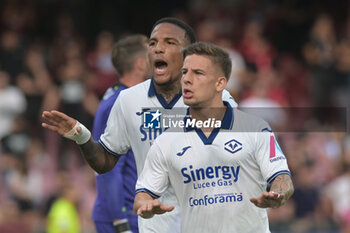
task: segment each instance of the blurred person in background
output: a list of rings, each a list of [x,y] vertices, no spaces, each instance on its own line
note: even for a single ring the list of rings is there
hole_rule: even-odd
[[[349,107],[350,91],[350,38],[346,37],[339,42],[336,49],[335,67],[335,73],[334,82],[334,88],[332,94],[333,99],[335,104],[339,106],[345,106]],[[350,25],[350,19],[349,22]]]
[[[114,85],[117,78],[112,62],[112,55],[111,53],[114,41],[113,34],[107,31],[104,31],[98,34],[96,48],[89,53],[86,58],[87,67],[97,75],[97,80],[95,88],[94,87],[96,94],[100,97],[102,97],[104,93],[110,86]]]
[[[129,232],[138,233],[137,216],[132,210],[135,193],[134,193],[137,177],[137,171],[133,153],[130,149],[125,155],[121,157],[116,165],[111,171],[104,174],[96,174],[97,196],[92,217],[95,223],[96,228],[98,233],[125,233]],[[112,62],[119,76],[118,84],[114,85],[107,90],[100,104],[95,117],[93,131],[93,138],[97,142],[104,131],[107,124],[108,117],[112,107],[120,92],[125,89],[133,86],[144,81],[150,77],[151,70],[147,55],[147,45],[148,39],[145,35],[136,34],[124,38],[118,41],[114,46],[112,52]]]
[[[9,74],[11,79],[10,82],[11,84],[15,84],[15,77],[19,72],[23,65],[23,56],[25,51],[25,47],[23,43],[23,39],[17,31],[9,29],[1,32],[0,39],[0,69],[5,70]]]
[[[49,48],[50,70],[57,74],[59,71],[59,67],[68,60],[75,58],[80,59],[82,58],[82,53],[85,47],[85,42],[81,35],[79,34],[79,30],[74,22],[73,17],[65,12],[60,12],[53,23],[54,25],[54,33],[51,44]]]
[[[5,201],[12,200],[16,202],[21,214],[26,220],[27,227],[30,232],[37,232],[43,229],[42,219],[43,215],[39,210],[42,208],[45,201],[53,190],[55,173],[52,164],[55,163],[50,156],[47,156],[42,143],[40,139],[33,136],[28,129],[28,122],[22,118],[17,118],[14,125],[16,126],[13,132],[1,139],[0,163],[3,163],[0,170],[4,178],[1,192],[5,192]]]
[[[23,113],[26,109],[27,102],[22,92],[18,87],[10,85],[10,77],[8,73],[4,71],[0,70],[0,139],[7,135],[11,133],[14,127],[14,122],[16,117]]]
[[[329,205],[333,215],[334,219],[338,222],[341,227],[341,233],[349,233],[350,231],[350,178],[350,137],[348,134],[343,143],[344,150],[339,165],[340,171],[341,169],[341,174],[333,180],[327,185],[322,189],[322,197],[324,202]]]
[[[1,8],[1,15],[0,19],[2,22],[2,26],[5,28],[10,28],[18,32],[22,35],[26,35],[30,33],[35,27],[38,19],[37,14],[37,10],[35,7],[35,2],[25,2],[14,0],[16,1],[8,0],[3,0]]]
[[[244,111],[261,117],[269,123],[275,131],[280,131],[284,126],[287,120],[286,110],[282,107],[286,106],[285,96],[282,88],[275,88],[278,74],[277,71],[271,68],[272,69],[258,71],[256,75],[256,80],[252,83],[251,90],[246,92],[247,97],[243,99],[240,103],[240,108]],[[278,93],[282,93],[281,95]]]
[[[247,79],[245,71],[245,62],[241,54],[234,48],[234,44],[233,39],[228,36],[223,35],[223,33],[219,30],[223,28],[218,26],[221,22],[219,21],[215,22],[215,20],[206,19],[201,21],[196,27],[196,31],[199,41],[202,41],[214,43],[226,49],[228,52],[232,61],[232,70],[231,75],[225,88],[225,89],[229,91],[232,96],[236,99],[240,96],[242,88],[242,81],[247,83],[246,79]]]
[[[93,124],[93,119],[99,104],[99,99],[87,83],[93,74],[87,70],[85,65],[82,59],[74,57],[66,60],[59,68],[58,78],[60,82],[58,86],[58,90],[59,94],[57,98],[59,99],[59,109],[60,109],[68,114],[77,118],[90,128]],[[60,152],[61,158],[59,159],[61,166],[66,168],[70,167],[70,168],[82,166],[84,162],[81,157],[71,156],[68,154],[79,154],[78,148],[74,147],[66,138],[56,138],[56,145],[53,146],[61,145],[57,148]]]
[[[316,218],[316,211],[319,204],[319,189],[317,185],[315,174],[315,164],[311,161],[306,161],[299,164],[294,181],[295,181],[295,189],[294,194],[292,198],[295,204],[295,225],[291,228],[296,232],[308,232],[313,231],[317,229]]]
[[[16,84],[21,90],[24,94],[27,102],[27,107],[24,115],[27,120],[34,124],[29,125],[33,132],[38,132],[37,128],[40,117],[40,113],[42,109],[53,108],[57,108],[60,100],[57,86],[55,85],[53,77],[49,71],[47,62],[45,59],[45,50],[42,45],[36,43],[32,43],[29,47],[25,53],[24,59],[24,64],[22,70],[16,77]]]
[[[333,74],[334,75],[333,67],[335,56],[335,51],[337,43],[333,21],[332,17],[323,13],[317,17],[310,31],[309,39],[303,48],[303,56],[312,74],[312,78],[310,88],[311,94],[312,106],[316,107],[327,106],[332,103],[330,96],[334,82]]]
[[[13,200],[5,200],[5,201],[1,203],[0,214],[0,232],[5,233],[15,233],[19,232],[24,233],[31,233],[35,232],[30,229],[30,225],[28,222],[28,220],[23,218],[24,216],[21,211],[19,207],[17,202]]]
[[[253,71],[258,71],[272,68],[272,66],[277,54],[276,49],[268,40],[264,35],[264,30],[265,24],[263,16],[259,14],[252,14],[247,21],[244,26],[243,32],[243,36],[238,43],[238,50],[242,55],[246,62],[247,68]]]
[[[285,55],[281,55],[283,56],[279,56],[276,67],[278,71],[281,81],[278,83],[283,84],[286,100],[290,107],[303,107],[310,106],[309,89],[309,85],[310,75],[309,71],[298,59],[291,56]]]
[[[78,190],[69,178],[67,173],[63,172],[58,175],[59,191],[60,192],[57,199],[54,200],[49,210],[47,218],[47,224],[46,229],[47,233],[81,233],[81,224],[79,216],[77,207],[78,203],[79,194]]]
[[[225,89],[229,91],[230,93],[235,99],[239,97],[241,94],[243,83],[243,82],[247,75],[246,73],[246,69],[244,60],[242,56],[239,52],[234,49],[234,42],[230,39],[226,37],[223,37],[216,39],[214,43],[226,49],[226,50],[229,54],[232,62],[232,68],[231,75],[225,88]]]
[[[334,85],[332,95],[334,101],[337,106],[347,107],[348,111],[348,123],[350,120],[350,116],[349,112],[350,106],[350,100],[349,102],[350,96],[350,17],[348,16],[345,27],[346,27],[345,32],[345,36],[339,40],[335,52],[335,64],[334,66],[335,70]]]

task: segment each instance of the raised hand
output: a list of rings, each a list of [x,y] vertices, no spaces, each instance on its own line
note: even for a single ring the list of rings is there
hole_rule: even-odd
[[[259,197],[255,198],[251,198],[250,201],[256,205],[257,207],[264,208],[277,208],[279,207],[284,203],[282,202],[285,196],[284,194],[280,194],[276,192],[270,191],[272,192],[263,192]]]
[[[150,218],[154,216],[156,214],[164,214],[164,213],[172,211],[174,208],[174,206],[170,206],[163,204],[157,199],[152,199],[154,200],[149,200],[143,203],[143,205],[138,208],[137,213],[140,216],[144,218]]]
[[[54,110],[52,111],[44,111],[42,114],[42,118],[48,123],[42,123],[42,127],[43,127],[52,131],[56,132],[61,135],[64,136],[72,129],[73,129],[77,122],[78,121],[61,112]],[[77,132],[80,132],[80,127],[77,127]]]

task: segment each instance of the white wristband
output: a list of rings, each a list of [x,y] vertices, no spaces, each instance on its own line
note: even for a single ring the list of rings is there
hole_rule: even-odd
[[[90,140],[91,134],[90,132],[84,125],[77,121],[76,125],[68,132],[63,136],[67,138],[73,140],[78,144],[80,145],[84,144]],[[80,127],[80,132],[77,131],[77,128]]]

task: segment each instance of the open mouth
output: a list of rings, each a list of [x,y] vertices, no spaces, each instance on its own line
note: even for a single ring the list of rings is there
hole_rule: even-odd
[[[166,69],[168,66],[168,65],[165,61],[161,60],[156,60],[154,64],[157,73],[160,74],[164,73]]]
[[[184,88],[183,91],[183,97],[186,98],[191,98],[193,96],[193,92],[186,88]]]

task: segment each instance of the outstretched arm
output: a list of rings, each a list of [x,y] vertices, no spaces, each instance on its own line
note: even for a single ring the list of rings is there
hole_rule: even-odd
[[[286,201],[290,198],[294,191],[294,189],[291,178],[288,174],[281,174],[274,179],[271,184],[271,187],[269,192],[263,192],[259,197],[255,198],[251,198],[250,201],[256,205],[257,207],[264,208],[277,208],[285,204]]]
[[[115,165],[119,158],[107,152],[100,144],[96,142],[91,138],[91,134],[84,126],[77,122],[77,120],[61,112],[53,110],[54,111],[43,111],[42,116],[46,123],[42,123],[42,127],[58,133],[60,135],[75,141],[78,145],[83,156],[90,166],[92,168],[99,173],[104,173],[110,171]]]
[[[157,199],[153,199],[149,194],[144,192],[141,192],[136,194],[134,202],[134,211],[140,216],[147,219],[147,218],[151,218],[156,214],[164,214],[164,213],[172,211],[174,208],[174,206],[170,206],[163,204]]]

